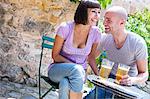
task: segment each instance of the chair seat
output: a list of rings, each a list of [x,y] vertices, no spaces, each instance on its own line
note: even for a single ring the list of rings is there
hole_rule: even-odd
[[[59,89],[59,83],[56,83],[52,81],[46,76],[41,75],[41,79],[42,78],[53,87],[56,89]]]

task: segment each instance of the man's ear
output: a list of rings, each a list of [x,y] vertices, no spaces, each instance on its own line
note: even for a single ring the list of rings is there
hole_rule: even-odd
[[[122,19],[120,23],[120,25],[124,25],[125,24],[125,20]]]

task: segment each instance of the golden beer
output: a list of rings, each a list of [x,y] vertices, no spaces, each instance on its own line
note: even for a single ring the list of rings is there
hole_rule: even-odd
[[[102,65],[100,71],[100,76],[104,78],[108,78],[109,75],[111,71],[112,67],[108,66]]]
[[[116,75],[116,79],[118,82],[118,84],[120,79],[121,81],[122,77],[122,76],[127,75],[130,67],[128,66],[123,66],[119,65],[117,71]]]

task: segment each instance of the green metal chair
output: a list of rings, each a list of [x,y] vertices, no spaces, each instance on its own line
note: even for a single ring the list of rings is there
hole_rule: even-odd
[[[53,47],[53,45],[48,43],[51,43],[49,42],[54,43],[55,39],[51,37],[46,36],[42,36],[42,46],[40,47],[42,47],[40,59],[39,68],[39,99],[43,99],[49,92],[53,90],[58,89],[59,85],[59,84],[54,82],[50,80],[47,76],[41,75],[41,67],[43,55],[43,50],[46,49],[52,49]],[[42,94],[41,91],[41,82],[40,84],[41,78],[45,80],[47,83],[51,85],[51,88],[49,90]]]

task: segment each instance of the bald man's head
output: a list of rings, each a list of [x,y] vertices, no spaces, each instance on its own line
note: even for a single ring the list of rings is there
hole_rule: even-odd
[[[110,8],[106,10],[106,13],[110,12],[115,14],[124,19],[125,20],[127,20],[128,15],[126,9],[120,6],[114,6],[110,7]]]

